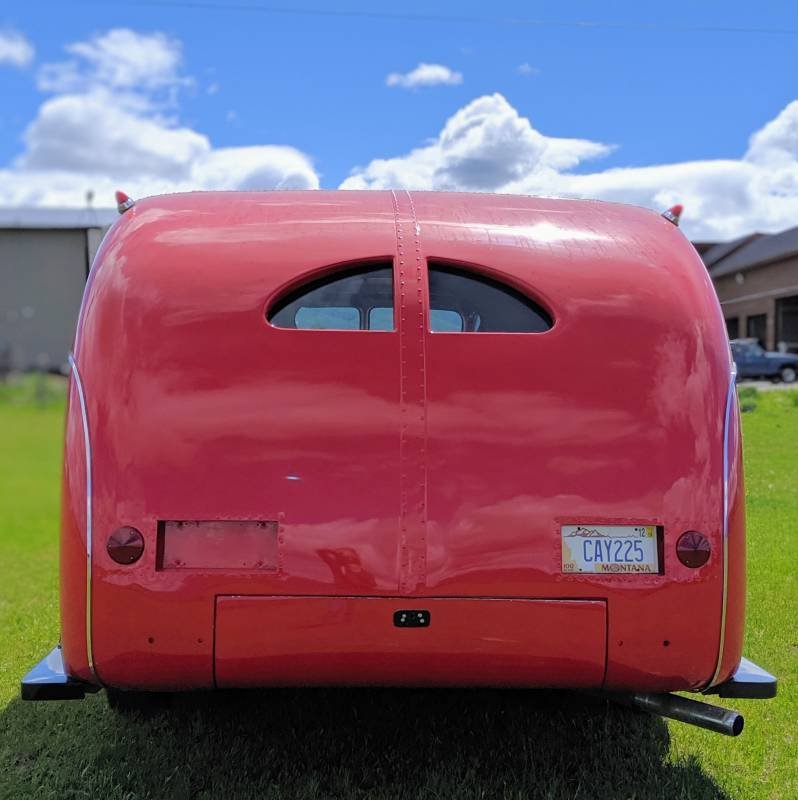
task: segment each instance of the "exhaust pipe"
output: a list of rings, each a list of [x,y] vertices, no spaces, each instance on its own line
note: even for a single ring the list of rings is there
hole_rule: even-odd
[[[744,725],[744,718],[739,712],[672,694],[634,693],[632,694],[609,694],[610,699],[651,714],[665,717],[696,726],[728,736],[736,737],[742,732]]]

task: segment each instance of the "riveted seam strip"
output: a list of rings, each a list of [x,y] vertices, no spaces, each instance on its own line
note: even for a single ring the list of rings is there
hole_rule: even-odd
[[[424,328],[424,274],[421,256],[420,231],[411,197],[407,192],[408,213],[402,211],[399,196],[391,191],[395,222],[397,246],[397,264],[400,348],[400,497],[399,594],[410,594],[424,587],[426,580],[426,390]],[[411,221],[402,221],[409,216]]]
[[[426,385],[426,336],[425,313],[426,312],[424,274],[421,250],[421,230],[411,193],[405,190],[409,203],[413,227],[414,262],[416,289],[416,301],[415,306],[417,321],[415,328],[417,348],[419,405],[420,417],[420,445],[418,453],[418,481],[419,485],[418,514],[418,535],[416,564],[418,572],[415,576],[418,589],[426,585],[427,540],[427,502],[428,486],[427,463],[427,408]]]

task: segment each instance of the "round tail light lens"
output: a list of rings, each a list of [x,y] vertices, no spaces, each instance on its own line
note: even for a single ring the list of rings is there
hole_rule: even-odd
[[[114,531],[109,537],[107,543],[107,551],[112,560],[119,564],[128,565],[137,561],[142,555],[144,548],[144,540],[142,534],[135,528],[128,526],[123,526]]]
[[[681,535],[677,542],[676,547],[677,555],[681,563],[687,567],[692,568],[697,568],[702,566],[707,563],[711,553],[711,546],[709,541],[702,533],[695,531],[688,531]]]

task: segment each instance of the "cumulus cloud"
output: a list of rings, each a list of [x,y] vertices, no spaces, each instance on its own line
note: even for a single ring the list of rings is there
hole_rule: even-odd
[[[277,189],[301,189],[318,188],[318,180],[308,157],[294,148],[286,146],[263,145],[244,147],[220,148],[211,150],[205,158],[196,160],[192,172],[192,182],[207,189],[226,189],[232,185],[241,190],[257,190],[265,187]]]
[[[793,165],[798,161],[798,99],[787,105],[778,116],[752,135],[746,155],[746,160],[755,163]]]
[[[160,33],[143,34],[127,29],[115,29],[66,47],[70,59],[41,67],[38,76],[38,88],[53,95],[45,100],[24,133],[25,150],[5,169],[0,169],[0,204],[23,205],[84,205],[86,191],[92,189],[102,205],[111,205],[114,189],[122,187],[134,196],[198,189],[318,188],[318,177],[308,156],[291,147],[271,145],[215,149],[207,136],[179,123],[179,92],[194,82],[183,72],[181,43]]]
[[[604,155],[610,151],[611,146],[582,139],[547,137],[539,132],[499,93],[478,98],[459,110],[449,119],[436,139],[431,143],[397,158],[375,160],[362,170],[358,170],[342,184],[342,188],[402,188],[459,190],[496,191],[536,174],[571,168],[584,160]]]
[[[21,33],[11,30],[0,30],[0,65],[5,64],[19,68],[23,68],[31,64],[35,55],[35,50],[29,41]]]
[[[735,160],[711,160],[649,166],[573,172],[575,167],[610,153],[611,145],[593,141],[543,135],[500,94],[479,97],[455,113],[431,142],[395,158],[377,159],[356,170],[342,183],[342,188],[408,188],[438,190],[470,190],[550,196],[585,197],[632,203],[661,210],[679,201],[686,206],[682,225],[693,238],[726,239],[754,230],[778,230],[798,223],[798,101],[789,104],[778,116],[752,135],[747,152]]]
[[[63,62],[46,64],[39,70],[38,85],[43,91],[62,92],[86,91],[93,89],[134,90],[143,93],[172,88],[190,83],[190,79],[181,74],[182,47],[180,42],[159,32],[144,34],[118,27],[87,41],[73,43],[64,48],[73,57]]]
[[[406,73],[392,72],[386,78],[386,85],[390,87],[413,88],[440,85],[457,85],[462,83],[463,77],[461,73],[453,70],[447,66],[438,64],[419,63],[414,69]]]
[[[217,149],[206,135],[180,121],[180,97],[194,82],[184,71],[181,43],[161,33],[140,33],[127,29],[115,29],[67,46],[65,60],[41,67],[36,78],[46,96],[24,134],[22,152],[0,172],[0,205],[84,205],[86,190],[93,190],[99,204],[109,206],[115,188],[123,188],[134,196],[195,189],[317,188],[320,180],[308,156],[295,148],[270,144]],[[394,188],[489,191],[547,196],[588,197],[638,204],[660,210],[681,201],[686,207],[682,225],[693,238],[726,239],[754,230],[778,230],[798,223],[798,99],[751,135],[747,150],[739,158],[604,169],[590,165],[613,151],[613,145],[584,138],[568,138],[542,133],[500,94],[480,96],[453,113],[434,138],[403,154],[374,160],[352,172],[341,188]],[[443,65],[421,64],[409,73],[389,76],[389,85],[408,87],[460,82],[463,77]],[[34,49],[17,33],[0,33],[0,62],[23,66],[32,62]]]
[[[214,190],[232,189],[318,189],[318,181],[312,165],[305,155],[294,148],[279,146],[254,146],[210,149],[205,156],[196,160],[179,180],[163,176],[131,174],[121,177],[106,173],[77,172],[58,169],[0,169],[0,204],[12,206],[84,206],[86,192],[91,190],[104,206],[112,205],[115,190],[122,188],[132,197],[202,189]]]
[[[142,115],[121,103],[110,93],[103,90],[89,93],[60,95],[46,101],[25,133],[26,151],[17,161],[20,167],[32,169],[60,169],[68,171],[128,175],[160,175],[175,179],[186,176],[197,159],[205,157],[212,149],[208,138],[188,128],[172,125],[161,118]]]

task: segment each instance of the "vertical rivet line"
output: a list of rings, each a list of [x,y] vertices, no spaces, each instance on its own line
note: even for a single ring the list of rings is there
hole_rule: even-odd
[[[280,578],[284,575],[284,557],[285,535],[285,513],[280,511],[277,515],[277,544],[278,548],[277,561],[277,574]]]
[[[406,467],[408,442],[408,425],[407,421],[408,403],[408,370],[406,332],[406,291],[407,277],[405,265],[405,252],[403,240],[403,227],[400,218],[399,204],[395,191],[391,191],[394,216],[398,263],[397,268],[399,287],[399,330],[400,352],[400,401],[401,417],[400,440],[400,503],[399,572],[398,589],[400,594],[407,593],[407,575],[408,551],[407,532],[408,500]]]
[[[418,367],[419,373],[419,430],[417,434],[419,441],[417,457],[419,489],[418,518],[419,538],[417,551],[418,574],[415,581],[417,589],[426,585],[427,521],[427,488],[428,484],[426,450],[427,437],[426,392],[426,351],[425,346],[426,338],[424,320],[424,276],[421,253],[420,227],[412,195],[409,191],[405,190],[409,203],[412,219],[415,257],[416,301],[417,307],[418,327],[416,333]]]

